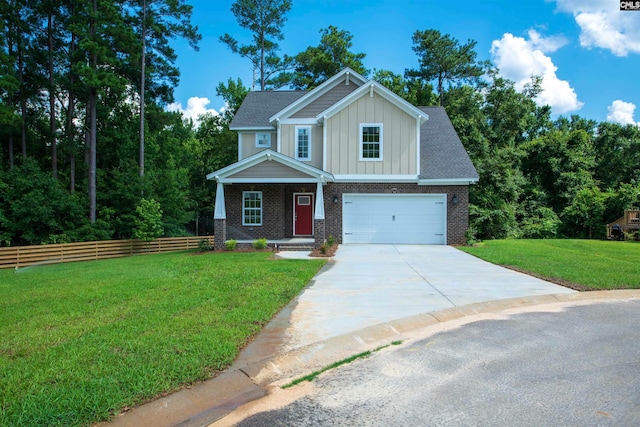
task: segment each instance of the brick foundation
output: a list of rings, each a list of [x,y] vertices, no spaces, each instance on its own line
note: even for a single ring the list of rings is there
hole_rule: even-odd
[[[314,220],[314,231],[315,243],[315,247],[318,248],[323,245],[326,241],[325,228],[325,220],[316,220],[318,219]]]
[[[224,250],[226,247],[225,243],[227,239],[226,236],[226,219],[214,219],[214,250]]]

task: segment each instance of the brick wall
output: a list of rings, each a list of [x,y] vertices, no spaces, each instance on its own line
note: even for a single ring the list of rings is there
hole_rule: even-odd
[[[324,187],[325,205],[325,217],[326,237],[333,236],[338,242],[342,244],[342,195],[350,193],[367,193],[392,194],[394,191],[399,194],[403,193],[416,194],[447,194],[447,245],[465,244],[465,233],[468,227],[468,186],[418,186],[417,184],[403,183],[392,184],[386,183],[329,183]],[[453,204],[451,200],[454,193],[457,198],[457,203]],[[337,196],[338,200],[337,204],[332,201]]]
[[[258,184],[252,185],[234,184],[225,186],[225,194],[227,221],[227,239],[246,240],[252,240],[260,238],[266,238],[275,240],[293,237],[293,193],[311,193],[315,196],[316,184]],[[262,191],[263,209],[262,225],[242,226],[242,191]]]
[[[293,194],[297,192],[315,193],[315,184],[262,184],[248,185],[234,184],[225,186],[227,239],[252,240],[260,238],[275,239],[289,238],[293,236]],[[420,186],[416,184],[404,183],[391,184],[387,183],[328,183],[324,188],[325,220],[323,224],[324,236],[317,235],[319,222],[314,221],[315,234],[323,241],[332,235],[339,243],[342,243],[342,195],[346,193],[372,193],[389,194],[393,193],[428,194],[447,194],[447,244],[465,244],[465,231],[468,227],[468,186]],[[263,224],[259,226],[242,226],[242,191],[263,191]],[[451,203],[454,193],[457,197],[457,204]],[[332,202],[335,195],[339,199],[337,204]]]

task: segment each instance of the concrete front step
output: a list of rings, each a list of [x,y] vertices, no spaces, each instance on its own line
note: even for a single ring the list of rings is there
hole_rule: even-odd
[[[277,248],[278,248],[279,251],[309,251],[309,252],[314,250],[314,246],[312,245],[300,245],[282,244],[278,244]]]

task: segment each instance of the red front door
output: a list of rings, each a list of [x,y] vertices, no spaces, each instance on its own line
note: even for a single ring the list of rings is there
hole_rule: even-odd
[[[308,194],[294,194],[294,223],[293,225],[294,235],[299,236],[308,236],[313,235],[313,194]]]

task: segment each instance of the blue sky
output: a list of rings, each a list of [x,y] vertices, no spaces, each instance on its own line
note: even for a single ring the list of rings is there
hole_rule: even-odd
[[[477,41],[476,49],[479,59],[489,59],[500,68],[502,75],[514,81],[519,88],[534,74],[543,76],[543,92],[537,101],[551,105],[554,116],[575,114],[599,121],[609,120],[625,124],[640,122],[640,76],[640,11],[619,11],[619,0],[481,0],[368,0],[292,0],[292,7],[283,30],[285,39],[280,43],[280,53],[294,55],[310,46],[316,46],[320,39],[319,30],[333,25],[354,35],[352,51],[365,53],[364,65],[369,69],[386,69],[401,74],[408,68],[417,67],[418,60],[412,49],[411,35],[417,30],[436,29],[457,39],[462,43],[470,39]],[[217,39],[227,31],[242,43],[250,42],[251,34],[239,26],[230,9],[232,0],[190,0],[193,7],[192,23],[198,26],[202,37],[199,51],[195,53],[185,42],[175,41],[182,81],[175,91],[176,102],[169,109],[180,110],[192,118],[204,112],[223,109],[223,101],[216,95],[215,86],[232,78],[241,78],[245,86],[251,86],[252,74],[250,62],[234,54]]]

